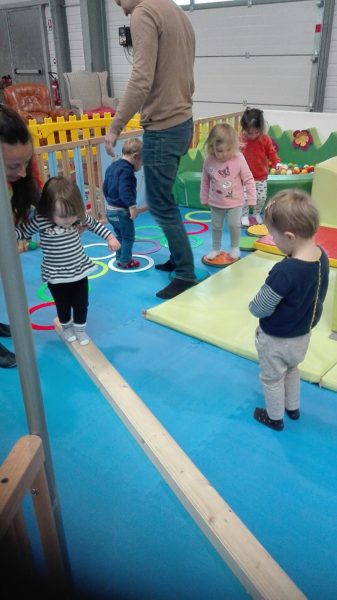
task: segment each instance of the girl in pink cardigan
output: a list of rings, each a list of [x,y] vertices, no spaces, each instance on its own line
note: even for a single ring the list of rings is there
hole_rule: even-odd
[[[244,201],[244,187],[246,192],[248,205],[253,207],[256,203],[256,192],[254,179],[245,159],[239,149],[239,143],[238,136],[233,127],[225,123],[216,125],[212,128],[206,141],[206,148],[207,156],[204,162],[201,185],[201,204],[211,206],[212,228],[212,250],[202,259],[205,264],[212,265],[212,260],[216,265],[216,259],[221,253],[225,264],[236,262],[240,257],[240,250],[239,246],[241,231],[241,218]],[[225,253],[221,249],[222,234],[225,218],[229,230],[231,247],[229,253]]]

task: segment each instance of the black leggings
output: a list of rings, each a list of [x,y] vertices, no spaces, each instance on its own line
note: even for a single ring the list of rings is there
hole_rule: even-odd
[[[67,324],[72,318],[71,309],[73,309],[73,321],[77,324],[86,324],[88,305],[88,278],[86,277],[76,282],[62,283],[56,284],[48,283],[48,287],[55,302],[58,317],[61,324]]]

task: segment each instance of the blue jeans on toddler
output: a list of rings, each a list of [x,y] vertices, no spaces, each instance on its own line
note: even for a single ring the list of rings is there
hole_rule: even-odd
[[[130,218],[129,211],[123,208],[115,208],[111,210],[108,208],[106,212],[107,219],[112,226],[116,237],[121,245],[120,249],[116,251],[116,260],[126,265],[132,258],[132,251],[135,238],[135,230],[134,221]]]
[[[145,130],[143,136],[143,149],[142,153],[146,190],[147,203],[151,213],[163,231],[168,241],[171,258],[175,265],[175,272],[178,279],[194,282],[195,278],[193,256],[189,240],[183,224],[179,209],[175,202],[172,192],[172,188],[175,180],[181,156],[187,152],[192,138],[193,130],[193,120],[190,119],[178,125],[164,130]]]

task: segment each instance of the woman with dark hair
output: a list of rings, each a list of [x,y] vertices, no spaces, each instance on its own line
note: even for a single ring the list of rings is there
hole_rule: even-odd
[[[6,105],[0,104],[0,141],[6,176],[10,196],[14,222],[15,225],[25,222],[28,218],[33,207],[37,204],[40,194],[41,183],[39,179],[33,157],[33,145],[31,135],[25,123],[15,111]],[[7,368],[16,366],[16,356],[0,343],[0,367]],[[11,337],[10,326],[0,323],[0,337]]]

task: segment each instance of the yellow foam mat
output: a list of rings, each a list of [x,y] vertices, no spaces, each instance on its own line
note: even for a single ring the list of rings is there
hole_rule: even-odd
[[[322,378],[320,382],[321,386],[332,390],[337,391],[337,365],[336,365],[326,373]]]
[[[254,339],[257,320],[249,313],[248,304],[257,292],[275,263],[283,258],[274,255],[256,251],[176,297],[146,311],[146,318],[207,342],[244,357],[257,361]],[[319,382],[324,375],[337,364],[337,342],[329,338],[331,332],[333,297],[336,275],[335,269],[330,269],[330,283],[322,317],[317,327],[313,330],[307,355],[300,367],[301,378],[311,382]]]

